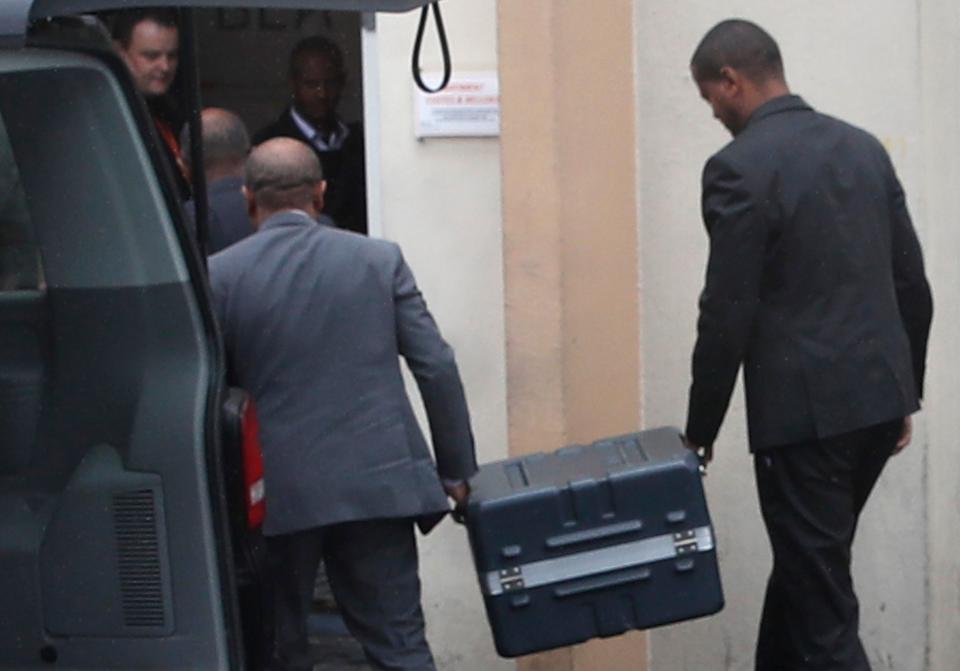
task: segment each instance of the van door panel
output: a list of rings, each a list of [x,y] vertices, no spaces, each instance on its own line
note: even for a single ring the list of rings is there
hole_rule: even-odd
[[[135,116],[109,67],[92,57],[68,52],[26,49],[0,52],[0,124],[5,127],[29,210],[29,221],[43,271],[42,285],[36,292],[0,294],[0,391],[18,405],[0,416],[0,430],[13,429],[22,439],[0,452],[0,669],[68,668],[113,671],[136,669],[236,669],[241,658],[229,644],[227,611],[236,595],[225,589],[219,561],[226,553],[214,508],[216,473],[207,473],[210,408],[217,405],[218,356],[203,290],[194,284]]]
[[[48,347],[46,303],[44,291],[12,291],[0,293],[0,437],[0,477],[15,474],[29,463],[35,447],[45,369],[46,352]]]

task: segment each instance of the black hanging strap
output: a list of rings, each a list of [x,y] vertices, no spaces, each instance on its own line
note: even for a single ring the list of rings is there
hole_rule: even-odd
[[[450,52],[438,2],[433,2],[423,6],[415,41],[412,59],[412,73],[417,86],[426,93],[435,93],[444,89],[449,82],[452,72]],[[429,11],[432,6],[443,59],[443,78],[438,87],[432,88],[426,85],[421,76],[420,69],[420,59],[422,43]]]

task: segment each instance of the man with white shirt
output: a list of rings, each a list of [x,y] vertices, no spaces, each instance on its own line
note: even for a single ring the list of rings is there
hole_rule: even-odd
[[[300,41],[291,52],[289,77],[291,92],[291,103],[274,122],[259,131],[254,138],[254,145],[276,137],[287,137],[299,140],[311,146],[320,160],[328,186],[325,201],[324,213],[333,219],[337,227],[363,233],[367,233],[363,130],[359,123],[346,124],[336,112],[347,79],[342,51],[335,43],[321,36],[311,36]]]

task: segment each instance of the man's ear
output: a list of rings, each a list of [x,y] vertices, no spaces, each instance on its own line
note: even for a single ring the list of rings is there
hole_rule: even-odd
[[[122,44],[119,40],[113,40],[112,42],[114,49],[115,53],[123,60],[125,64],[129,67],[128,51]]]
[[[324,211],[323,210],[325,200],[325,194],[327,187],[327,181],[322,180],[313,187],[312,198],[312,202],[318,214]]]
[[[733,93],[738,92],[742,88],[743,80],[742,74],[735,69],[729,66],[722,66],[719,72],[719,80],[724,86],[728,93]]]
[[[257,226],[257,212],[258,212],[256,200],[253,193],[244,185],[241,190],[246,204],[246,209],[251,221]]]

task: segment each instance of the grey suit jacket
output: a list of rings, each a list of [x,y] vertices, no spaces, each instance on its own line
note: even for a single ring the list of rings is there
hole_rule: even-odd
[[[208,254],[211,255],[252,234],[254,230],[246,209],[246,203],[242,193],[243,177],[227,177],[208,185]],[[194,218],[194,200],[185,203],[185,209],[190,218]]]
[[[922,392],[932,301],[919,245],[905,202],[904,194],[884,147],[867,132],[817,112],[797,96],[787,95],[769,101],[755,111],[744,131],[708,161],[703,174],[703,215],[710,239],[710,255],[700,307],[686,435],[698,445],[712,445],[725,414],[739,367],[743,364],[751,448],[762,449],[833,436],[903,417],[915,411]]]
[[[417,517],[426,532],[449,508],[439,478],[464,479],[476,472],[475,451],[466,402],[453,351],[443,339],[396,244],[335,229],[324,216],[319,224],[302,212],[283,212],[268,219],[257,233],[211,257],[209,265],[212,296],[236,382],[251,393],[257,405],[264,456],[267,511],[264,533],[274,535],[345,521],[395,517]],[[401,354],[416,379],[427,412],[436,460],[435,465],[406,395],[399,362]]]
[[[242,177],[228,177],[208,185],[209,225],[209,254],[213,254],[252,234],[254,229],[247,212],[246,205],[242,192]]]

